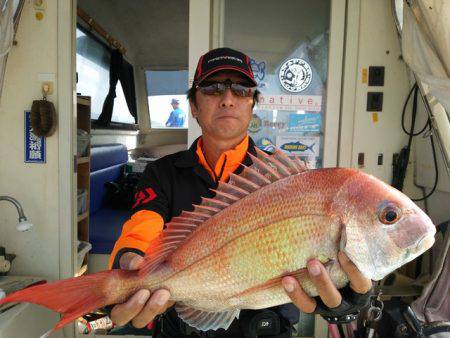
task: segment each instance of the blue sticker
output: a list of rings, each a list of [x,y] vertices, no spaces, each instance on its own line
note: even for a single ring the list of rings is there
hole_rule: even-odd
[[[24,137],[25,137],[24,143],[25,147],[25,163],[46,163],[46,142],[44,137],[39,137],[34,134],[32,130],[30,119],[30,111],[25,111]]]
[[[250,59],[250,65],[252,69],[255,79],[258,82],[263,82],[261,81],[265,78],[266,70],[266,62],[264,61],[259,62],[259,63],[255,60],[254,59]]]
[[[289,132],[321,132],[321,114],[304,113],[306,114],[290,114],[289,119],[288,128]]]
[[[305,152],[309,150],[310,151],[313,153],[314,153],[314,149],[315,143],[308,145],[302,143],[298,141],[294,142],[292,142],[283,144],[280,148],[285,151],[292,152]]]
[[[264,151],[273,152],[275,151],[275,146],[270,138],[264,137],[257,141],[257,147]]]

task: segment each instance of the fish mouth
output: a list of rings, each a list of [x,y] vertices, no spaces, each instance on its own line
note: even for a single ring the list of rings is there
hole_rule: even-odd
[[[399,261],[403,262],[396,267],[397,268],[398,268],[407,263],[411,261],[421,255],[433,246],[434,242],[435,242],[434,233],[432,233],[424,236],[414,245],[407,248],[404,252],[402,259]]]
[[[405,255],[408,259],[408,261],[413,259],[418,256],[422,254],[433,246],[434,242],[435,242],[434,233],[430,233],[424,236],[413,245],[406,249]]]
[[[434,233],[430,234],[428,234],[421,239],[419,241],[417,245],[415,246],[416,252],[420,252],[421,251],[423,252],[431,248],[435,242]]]
[[[353,260],[351,259],[363,275],[373,280],[380,280],[384,278],[387,274],[391,272],[414,259],[422,254],[432,247],[435,241],[435,230],[434,232],[430,232],[425,235],[414,244],[405,250],[404,251],[402,257],[399,257],[397,263],[389,267],[381,265],[382,266],[376,265],[372,271],[368,266],[359,264],[357,260]],[[349,257],[350,258],[349,254],[346,253]]]

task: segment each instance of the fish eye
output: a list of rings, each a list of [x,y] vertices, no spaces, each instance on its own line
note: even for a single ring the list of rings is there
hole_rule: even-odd
[[[381,211],[379,215],[379,220],[384,224],[388,225],[396,223],[400,218],[401,216],[401,210],[395,206],[391,205],[386,205]]]

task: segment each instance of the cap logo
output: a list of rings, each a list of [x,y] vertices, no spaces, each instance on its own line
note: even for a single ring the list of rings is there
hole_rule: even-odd
[[[221,60],[230,60],[237,61],[241,63],[243,63],[244,62],[240,59],[232,56],[219,56],[212,59],[208,60],[208,64],[209,63]]]
[[[280,82],[284,89],[290,92],[300,92],[306,89],[310,85],[312,78],[312,71],[310,66],[307,62],[302,59],[297,58],[293,58],[285,62],[281,67],[279,73],[279,78]]]

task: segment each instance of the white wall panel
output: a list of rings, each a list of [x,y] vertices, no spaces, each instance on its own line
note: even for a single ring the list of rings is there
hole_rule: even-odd
[[[407,143],[408,138],[401,128],[401,115],[404,102],[411,87],[406,66],[401,57],[400,45],[391,11],[390,3],[385,1],[348,0],[346,42],[344,66],[344,79],[342,97],[339,154],[339,167],[358,167],[357,161],[359,152],[365,154],[365,165],[361,169],[378,177],[390,184],[392,178],[392,158],[394,153],[398,153]],[[420,136],[415,138],[403,190],[408,195],[413,198],[422,198],[422,191],[414,185],[415,176],[421,176],[428,187],[432,186],[434,179],[434,170],[431,152],[428,140],[423,140]],[[438,190],[428,201],[429,213],[436,225],[450,218],[450,194]],[[368,66],[385,66],[385,85],[381,87],[372,87],[362,82],[362,72],[364,68],[368,70]],[[366,111],[367,95],[368,91],[381,91],[384,95],[383,110],[378,115],[378,121],[374,122],[372,113]],[[419,97],[419,105],[416,131],[423,126],[427,117]],[[440,179],[439,188],[444,191],[450,183],[440,163]],[[406,110],[406,129],[410,127],[411,101]],[[383,165],[377,165],[377,158],[380,153],[384,156]],[[415,160],[420,157],[420,166],[416,167]],[[419,206],[424,207],[424,202],[418,202]]]
[[[392,175],[392,156],[406,144],[407,138],[401,129],[401,113],[403,102],[409,90],[409,86],[406,67],[401,58],[400,46],[391,13],[390,5],[383,1],[349,1],[348,11],[347,42],[341,128],[340,165],[356,167],[357,163],[358,153],[365,153],[365,164],[363,170],[390,183]],[[385,66],[385,85],[381,87],[370,87],[362,81],[362,71],[370,66]],[[366,111],[367,95],[368,91],[383,92],[383,110],[378,114],[378,121],[374,121],[372,113]],[[377,165],[378,154],[383,154],[383,165]]]
[[[24,111],[30,109],[33,100],[42,98],[40,79],[43,74],[55,80],[55,92],[47,98],[57,106],[57,88],[56,84],[57,62],[57,0],[47,1],[43,21],[36,20],[33,4],[26,0],[16,38],[18,45],[14,47],[9,55],[1,106],[0,111],[0,194],[11,195],[21,202],[27,217],[35,226],[30,232],[20,233],[14,229],[19,219],[15,208],[7,202],[0,202],[0,245],[6,246],[7,251],[15,253],[17,257],[13,263],[12,273],[18,274],[43,276],[55,279],[59,277],[59,232],[58,146],[59,130],[46,140],[47,152],[47,160],[45,164],[24,164]]]
[[[199,57],[210,49],[210,22],[211,0],[190,0],[189,15],[189,84],[191,87]],[[199,125],[189,112],[188,148],[196,138],[201,135],[201,130]]]

